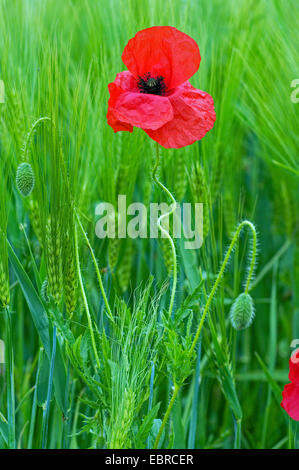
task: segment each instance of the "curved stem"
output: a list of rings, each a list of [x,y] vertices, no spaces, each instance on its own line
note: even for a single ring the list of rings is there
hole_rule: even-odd
[[[103,298],[107,311],[109,317],[112,322],[114,323],[114,321],[111,309],[108,301],[106,295],[102,280],[102,279],[92,247],[86,234],[84,230],[78,215],[76,211],[75,211],[78,224],[81,231],[84,237],[90,252],[96,272],[96,273],[100,288]]]
[[[198,340],[207,314],[215,293],[224,273],[231,254],[243,228],[247,226],[251,229],[253,244],[250,259],[250,265],[246,282],[245,291],[246,293],[248,291],[253,273],[255,264],[257,247],[257,236],[255,227],[250,221],[246,220],[240,223],[231,242],[222,264],[218,275],[208,298],[196,333],[189,352],[192,355]],[[153,448],[157,448],[164,428],[168,419],[177,395],[182,385],[175,385],[174,391],[163,420]],[[236,445],[240,445],[241,421],[240,419],[237,423]]]
[[[240,223],[235,233],[228,249],[221,267],[212,289],[207,300],[200,322],[196,333],[190,349],[190,355],[192,354],[196,346],[199,337],[207,314],[211,303],[225,271],[228,262],[231,254],[243,228],[248,225],[252,233],[252,237],[253,243],[251,255],[250,265],[247,278],[245,289],[245,293],[248,293],[248,291],[253,273],[255,264],[257,247],[257,239],[256,230],[253,224],[249,221],[246,220]]]
[[[157,142],[156,147],[156,159],[152,174],[152,177],[154,181],[167,195],[172,201],[172,207],[170,211],[160,216],[157,222],[158,227],[162,233],[168,239],[171,246],[173,261],[173,282],[170,303],[168,312],[170,317],[171,316],[173,308],[175,298],[177,282],[177,261],[176,250],[174,242],[171,236],[167,230],[162,227],[161,223],[165,217],[169,217],[175,212],[177,203],[175,199],[171,193],[159,180],[156,174],[160,162],[159,145]]]
[[[67,187],[70,205],[74,210],[80,229],[86,241],[88,247],[91,253],[92,258],[95,268],[99,284],[104,301],[108,314],[109,318],[114,322],[111,310],[107,299],[102,281],[101,275],[97,264],[93,250],[86,234],[83,228],[75,207],[71,197],[68,178],[67,177],[67,171],[61,148],[59,154],[61,165],[63,172],[63,176]],[[26,160],[27,153],[28,149],[32,136],[36,129],[39,124],[46,121],[51,123],[51,124],[57,133],[56,125],[53,119],[47,116],[43,116],[45,117],[41,117],[34,122],[27,136],[23,150],[24,160]]]
[[[32,125],[26,137],[26,138],[23,149],[22,148],[24,162],[25,160],[26,162],[28,148],[31,141],[31,139],[38,125],[42,122],[43,122],[47,121],[52,123],[53,125],[53,121],[50,117],[46,116],[44,116],[39,118],[32,124]]]
[[[93,350],[95,355],[97,365],[100,370],[100,362],[96,346],[95,340],[92,323],[91,317],[87,300],[83,283],[80,266],[79,254],[78,245],[78,240],[77,229],[75,226],[75,253],[77,270],[79,281],[81,291],[84,304],[87,316],[88,324],[90,332]]]
[[[164,429],[169,417],[171,411],[174,404],[176,398],[180,389],[180,386],[176,384],[175,383],[173,394],[168,406],[167,410],[165,414],[160,428],[154,444],[154,449],[157,449],[162,435]]]
[[[37,119],[32,125],[27,135],[22,151],[23,156],[23,160],[26,161],[27,159],[27,154],[30,143],[33,136],[39,124],[44,122],[48,122],[51,124],[57,135],[59,137],[57,128],[55,122],[53,118],[46,116],[44,116]],[[72,206],[71,196],[68,177],[67,176],[67,169],[63,155],[62,148],[59,141],[59,158],[61,165],[62,172],[63,178],[67,188],[67,193],[69,197]]]
[[[252,248],[250,265],[247,277],[245,288],[246,295],[251,287],[251,280],[253,276],[255,266],[255,262],[257,253],[257,234],[254,226],[251,222],[247,221],[244,221],[250,226],[252,234]]]

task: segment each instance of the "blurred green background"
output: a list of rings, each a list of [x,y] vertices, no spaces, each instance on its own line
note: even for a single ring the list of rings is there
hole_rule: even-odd
[[[142,130],[115,134],[106,122],[108,94],[107,86],[124,67],[120,57],[126,43],[139,30],[155,25],[172,25],[188,34],[198,43],[202,59],[199,70],[191,80],[192,85],[213,95],[217,117],[215,126],[202,141],[180,150],[162,150],[161,180],[180,202],[203,202],[205,239],[201,250],[186,252],[178,242],[179,287],[176,302],[177,308],[202,279],[208,292],[218,270],[223,254],[237,223],[246,217],[257,225],[259,240],[259,257],[252,295],[257,310],[253,326],[237,335],[227,323],[230,305],[240,292],[246,269],[247,235],[242,238],[219,291],[211,314],[230,357],[243,414],[242,446],[248,448],[288,447],[290,432],[285,412],[280,408],[274,383],[281,390],[287,379],[291,340],[299,337],[299,238],[298,233],[299,105],[291,101],[291,82],[299,76],[298,24],[299,10],[295,0],[226,0],[108,0],[0,0],[0,77],[5,85],[5,103],[0,105],[1,257],[5,270],[9,269],[12,319],[12,338],[15,360],[16,437],[19,447],[41,446],[43,400],[35,397],[36,417],[31,427],[40,340],[14,270],[7,263],[6,233],[37,292],[48,271],[46,241],[47,222],[67,201],[57,141],[61,144],[72,196],[103,273],[104,285],[112,305],[120,297],[131,305],[135,288],[144,286],[151,274],[155,278],[150,296],[172,275],[168,243],[154,240],[98,240],[95,235],[95,206],[101,201],[116,203],[118,194],[126,194],[128,201],[160,201],[162,196],[150,181],[155,147]],[[209,327],[206,323],[202,344],[201,372],[190,376],[173,411],[169,445],[179,448],[233,447],[233,427],[230,409],[217,381],[217,365],[213,357]],[[77,374],[68,366],[68,420],[62,421],[60,408],[53,398],[50,412],[48,438],[48,447],[99,447],[107,445],[93,436],[105,424],[91,419],[96,413],[88,400],[80,401],[86,390]],[[55,138],[49,135],[49,126],[39,125],[27,149],[38,181],[30,199],[22,200],[15,187],[15,172],[24,156],[22,150],[32,123],[41,116],[50,116],[56,123]],[[103,306],[93,266],[84,242],[80,235],[81,266],[93,321],[101,323]],[[163,359],[158,368],[153,402],[162,402],[156,419],[162,419],[167,405],[169,386],[163,372]],[[0,446],[5,447],[6,422],[7,394],[3,375],[0,393]],[[85,330],[86,320],[80,296],[70,327]],[[142,423],[144,412],[142,407],[136,411],[136,423]],[[169,291],[161,297],[160,310],[168,303]],[[102,405],[109,407],[113,385]],[[266,374],[256,356],[256,351],[268,369]],[[123,397],[125,386],[120,381],[118,393]],[[0,336],[5,337],[4,324],[1,319]],[[131,421],[128,433],[137,436]],[[148,382],[142,402],[148,400]],[[196,429],[195,437],[190,437],[190,429]],[[199,318],[200,308],[193,314]],[[61,212],[61,224],[66,223]]]

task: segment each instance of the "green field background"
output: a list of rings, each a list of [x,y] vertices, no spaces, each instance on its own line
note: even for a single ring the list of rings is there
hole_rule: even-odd
[[[291,341],[299,337],[299,155],[299,104],[291,101],[291,82],[299,77],[298,23],[299,11],[296,0],[106,0],[0,0],[0,78],[5,84],[5,103],[0,103],[0,297],[7,300],[8,308],[0,310],[0,337],[6,344],[6,364],[0,364],[0,448],[153,448],[176,381],[181,387],[158,444],[164,448],[292,448],[298,446],[295,424],[280,406],[282,386],[287,383]],[[191,36],[198,43],[202,59],[199,70],[190,82],[213,96],[217,118],[213,129],[199,142],[181,149],[161,149],[160,179],[180,202],[204,202],[204,243],[199,250],[185,250],[182,241],[176,240],[178,263],[178,286],[172,318],[167,317],[172,281],[172,254],[167,240],[135,239],[99,240],[95,234],[95,207],[102,200],[116,205],[118,194],[127,194],[127,202],[169,202],[150,178],[155,158],[155,145],[140,128],[131,133],[114,133],[107,123],[108,84],[125,68],[120,56],[126,44],[139,30],[155,25],[171,25]],[[250,254],[251,231],[243,230],[209,310],[194,356],[187,354],[225,253],[239,222],[246,219],[252,221],[258,233],[258,255],[255,276],[250,291],[255,307],[255,319],[250,327],[240,332],[233,329],[229,320],[230,306],[243,290]],[[17,190],[15,180],[17,168],[23,160],[29,162],[36,176],[33,194],[24,199]],[[108,299],[103,299],[100,282]]]

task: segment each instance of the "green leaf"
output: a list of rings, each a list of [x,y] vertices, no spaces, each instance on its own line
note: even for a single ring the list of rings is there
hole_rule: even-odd
[[[184,244],[184,239],[179,239],[178,242],[179,252],[182,260],[185,273],[190,285],[191,290],[195,290],[198,285],[199,275],[198,264],[196,259],[195,250],[189,250],[185,249]]]
[[[153,448],[154,443],[160,429],[162,422],[162,420],[160,419],[154,419],[151,429],[149,437],[149,447],[150,449]],[[161,448],[160,446],[161,446],[164,440],[165,436],[165,429],[164,429],[160,440],[159,448]]]
[[[9,242],[8,243],[8,251],[9,259],[22,289],[25,298],[31,313],[33,321],[40,337],[42,343],[48,356],[50,355],[51,347],[50,335],[49,330],[49,323],[48,318],[43,305],[32,284],[28,276],[24,270],[18,258]]]
[[[8,424],[6,419],[2,414],[0,411],[0,433],[2,436],[2,437],[6,444],[8,443]]]
[[[176,449],[181,449],[185,448],[186,443],[185,442],[185,432],[183,424],[182,415],[182,410],[181,401],[177,399],[174,405],[172,413],[172,417],[174,432],[174,439],[173,448]]]
[[[274,379],[273,378],[267,367],[257,352],[255,354],[258,360],[258,361],[262,368],[266,376],[268,382],[274,394],[276,400],[280,405],[280,403],[282,399],[282,393],[278,385]]]
[[[7,242],[9,259],[21,287],[32,317],[34,323],[49,361],[51,357],[51,346],[52,328],[49,323],[48,317],[43,304],[40,299],[31,281],[22,266],[18,258],[9,242]],[[54,377],[55,396],[58,404],[62,412],[66,414],[65,398],[66,376],[66,372],[60,349],[58,346],[55,360]]]
[[[42,407],[46,403],[48,386],[50,369],[50,365],[49,360],[44,350],[42,350],[41,353],[41,360],[40,367],[37,380],[37,401],[38,405]]]
[[[153,424],[155,418],[158,412],[161,403],[157,403],[145,417],[136,435],[136,448],[144,448],[146,439],[151,431]]]

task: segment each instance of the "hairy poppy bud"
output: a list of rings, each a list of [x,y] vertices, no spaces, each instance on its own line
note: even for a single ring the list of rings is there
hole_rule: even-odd
[[[16,177],[16,185],[18,190],[21,194],[22,196],[27,197],[32,191],[34,187],[35,181],[34,173],[32,168],[30,164],[25,162],[19,165],[17,170]]]
[[[230,318],[232,326],[237,330],[241,330],[249,327],[252,322],[254,318],[254,308],[253,301],[250,295],[246,293],[241,293],[234,302],[231,308],[230,314]]]

